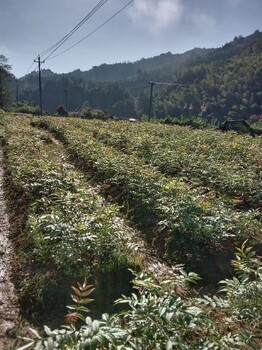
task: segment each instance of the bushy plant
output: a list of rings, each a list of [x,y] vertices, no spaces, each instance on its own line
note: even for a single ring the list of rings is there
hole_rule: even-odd
[[[131,229],[126,227],[120,219],[119,207],[108,203],[98,194],[98,189],[91,186],[77,170],[68,161],[62,145],[55,142],[51,134],[45,131],[30,126],[31,117],[25,116],[19,116],[19,134],[17,130],[17,116],[7,116],[5,125],[6,151],[8,155],[8,165],[14,193],[14,203],[25,203],[23,222],[19,228],[15,227],[14,235],[19,235],[17,246],[17,262],[18,268],[29,273],[20,274],[16,281],[19,287],[21,304],[25,305],[28,312],[32,314],[32,308],[37,308],[41,302],[46,285],[54,283],[65,276],[82,276],[87,274],[89,269],[107,272],[119,268],[133,265],[132,261],[134,254],[133,248],[128,248],[128,244],[132,241]]]
[[[201,117],[199,116],[185,117],[181,116],[181,117],[173,119],[173,125],[188,126],[190,126],[194,128],[204,128],[208,127],[208,123]]]
[[[83,108],[76,112],[71,112],[70,115],[71,117],[75,117],[83,119],[92,119],[105,120],[108,118],[107,113],[100,109],[94,109],[90,107],[86,106],[83,107]]]
[[[90,317],[85,318],[84,324],[77,327],[75,322],[71,322],[62,329],[53,331],[46,327],[44,337],[32,329],[33,336],[25,347],[19,350],[28,348],[37,349],[94,349],[151,350],[155,349],[198,350],[257,350],[261,349],[262,296],[262,262],[245,242],[237,252],[236,259],[233,264],[239,277],[235,277],[231,280],[222,281],[224,297],[210,296],[197,297],[189,293],[189,285],[198,280],[198,276],[192,273],[187,274],[180,268],[174,268],[171,274],[154,276],[135,273],[134,285],[138,291],[129,297],[123,297],[115,302],[119,304],[127,304],[128,309],[112,316],[104,315],[101,321],[93,321]],[[91,286],[84,286],[79,285],[79,289],[74,288],[77,297],[73,296],[73,299],[77,305],[91,301],[85,298],[85,294],[89,293]],[[86,308],[81,308],[76,312],[77,306],[72,306],[75,314],[67,319],[73,320],[82,319],[81,310],[85,312]]]
[[[256,148],[260,149],[261,145],[261,141],[259,138],[250,142],[250,137],[246,135],[239,136],[231,133],[222,135],[210,128],[208,129],[190,130],[187,128],[168,127],[163,125],[159,126],[152,124],[129,125],[122,123],[94,123],[86,128],[92,131],[94,137],[104,144],[119,149],[119,141],[124,136],[126,140],[125,144],[121,147],[121,151],[127,154],[136,155],[143,158],[145,162],[158,168],[162,173],[176,178],[180,178],[195,187],[200,187],[200,192],[203,185],[207,190],[213,190],[224,194],[230,196],[236,197],[243,206],[247,204],[252,207],[260,207],[259,198],[260,194],[259,185],[261,181],[258,169],[261,161],[260,153],[252,151]]]
[[[59,105],[57,108],[57,110],[56,110],[58,115],[61,116],[67,116],[68,114],[67,110],[66,109],[63,105]]]
[[[84,173],[91,174],[96,181],[100,182],[106,193],[123,205],[129,217],[135,225],[146,232],[149,243],[156,246],[160,255],[172,262],[181,262],[186,263],[188,268],[192,268],[191,264],[194,260],[194,266],[199,269],[206,253],[218,249],[227,251],[229,241],[239,241],[255,235],[261,226],[258,211],[239,211],[235,210],[232,203],[208,188],[209,184],[205,183],[206,187],[198,184],[197,175],[205,181],[218,182],[229,180],[231,185],[235,179],[235,186],[242,189],[244,187],[235,173],[230,179],[225,173],[225,180],[217,177],[217,171],[223,176],[220,163],[214,161],[214,168],[207,165],[203,168],[204,159],[212,160],[213,152],[208,145],[216,140],[215,131],[193,130],[193,139],[189,139],[187,128],[181,128],[181,149],[176,152],[169,149],[161,156],[165,142],[162,130],[156,125],[151,139],[147,142],[143,137],[135,138],[132,133],[148,126],[141,125],[134,127],[110,122],[104,123],[97,121],[68,120],[66,124],[57,119],[46,118],[46,126],[52,132],[66,145],[74,160]],[[171,168],[177,166],[169,161],[173,157],[184,162],[181,179],[174,176],[170,178],[162,173],[168,173],[164,166],[160,165],[162,161]],[[200,152],[194,152],[194,161],[191,165],[191,155],[184,150],[185,146],[190,150],[197,146]],[[117,133],[112,128],[118,125],[121,132]],[[248,188],[257,189],[257,181]],[[212,271],[205,278],[214,278]],[[243,182],[248,174],[243,172]],[[174,133],[170,133],[170,138],[174,137]],[[192,146],[192,140],[197,144]],[[230,163],[229,170],[234,165]],[[201,140],[206,137],[204,144]],[[185,172],[187,172],[189,181],[187,179]],[[171,128],[163,126],[166,130]],[[160,169],[155,169],[158,164]],[[223,268],[228,264],[223,263]]]
[[[4,112],[1,108],[0,111],[0,126],[3,126],[5,122],[4,119]]]
[[[38,106],[35,105],[25,101],[21,101],[23,102],[19,102],[17,105],[15,104],[11,107],[11,111],[15,113],[19,113],[30,114],[36,115],[40,114],[40,110]]]

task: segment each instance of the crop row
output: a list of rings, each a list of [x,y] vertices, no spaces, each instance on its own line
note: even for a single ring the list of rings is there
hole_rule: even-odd
[[[254,139],[249,136],[237,135],[233,133],[223,134],[213,130],[194,130],[183,127],[170,127],[158,125],[111,122],[107,123],[97,121],[92,123],[88,122],[84,124],[84,129],[92,133],[98,140],[127,154],[133,154],[144,159],[146,163],[155,166],[163,173],[170,176],[182,178],[196,187],[203,186],[208,190],[215,190],[236,198],[236,203],[240,206],[262,207],[262,143],[260,138]]]
[[[197,269],[197,260],[202,261],[207,253],[219,248],[228,249],[231,241],[235,243],[247,238],[254,239],[257,243],[260,239],[261,223],[258,219],[258,211],[253,210],[244,212],[235,210],[221,202],[215,197],[201,193],[195,189],[187,186],[178,179],[164,177],[155,167],[145,164],[144,160],[132,154],[126,154],[100,142],[85,129],[85,121],[70,119],[46,118],[37,125],[50,129],[66,145],[74,160],[82,170],[101,183],[106,193],[122,204],[132,221],[147,233],[147,239],[159,249],[159,253],[166,256],[172,262],[182,261],[188,263],[191,268]]]
[[[133,240],[131,239],[129,230],[119,218],[119,210],[117,206],[108,204],[98,195],[98,190],[90,186],[83,177],[68,161],[62,145],[54,141],[46,131],[30,127],[28,118],[19,117],[19,134],[17,129],[18,121],[15,117],[8,117],[6,127],[7,153],[9,166],[14,186],[18,192],[27,198],[28,218],[24,232],[27,242],[27,247],[22,246],[23,262],[31,272],[39,270],[41,275],[39,279],[46,273],[49,280],[52,275],[55,279],[65,275],[77,277],[86,276],[97,270],[108,271],[117,268],[132,266],[135,257]],[[32,285],[33,276],[29,275],[28,286]],[[21,239],[21,234],[16,240]]]

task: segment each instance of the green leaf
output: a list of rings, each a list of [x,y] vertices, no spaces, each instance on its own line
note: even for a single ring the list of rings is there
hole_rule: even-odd
[[[85,297],[91,294],[95,289],[96,288],[94,288],[90,289],[91,290],[81,292],[81,296],[84,297]]]
[[[41,339],[41,336],[39,334],[37,330],[30,328],[28,328],[31,333],[36,337],[39,339]]]
[[[80,300],[77,296],[73,295],[71,295],[72,300],[77,303],[81,302],[80,301]]]
[[[33,346],[35,342],[34,341],[29,343],[28,344],[18,348],[18,349],[15,350],[24,350],[28,349]]]
[[[166,350],[172,350],[173,349],[173,345],[171,341],[172,340],[168,340],[167,344],[166,345]]]
[[[76,310],[86,312],[90,312],[90,311],[87,307],[83,306],[80,306],[76,308],[78,309]]]
[[[94,299],[85,298],[83,299],[82,299],[78,302],[81,304],[86,304],[91,303]]]
[[[66,308],[70,310],[76,310],[77,308],[77,306],[75,305],[70,305],[68,306],[67,304]]]
[[[187,313],[192,315],[197,316],[203,313],[203,310],[197,307],[193,306],[192,307],[188,307],[186,310]]]
[[[92,329],[96,332],[99,330],[100,326],[99,321],[95,320],[92,322]]]
[[[77,314],[77,318],[83,320],[85,323],[86,320],[84,316],[80,314]]]
[[[73,286],[71,286],[71,287],[77,296],[81,297],[82,296],[82,292],[75,287]]]
[[[51,331],[51,330],[48,326],[44,325],[44,329],[45,333],[49,336],[52,334]]]

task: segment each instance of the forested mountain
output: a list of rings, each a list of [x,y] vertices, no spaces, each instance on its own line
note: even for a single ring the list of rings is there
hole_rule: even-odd
[[[122,116],[140,116],[148,113],[150,92],[148,81],[155,81],[182,84],[177,86],[155,86],[153,109],[155,117],[188,115],[197,114],[208,118],[212,117],[221,120],[226,116],[236,118],[248,118],[262,115],[262,32],[257,31],[248,37],[235,37],[233,41],[220,48],[212,49],[202,49],[196,48],[182,54],[176,54],[168,53],[148,59],[144,58],[134,63],[129,62],[97,66],[88,71],[84,72],[77,70],[67,74],[56,74],[48,70],[43,70],[43,101],[44,109],[53,113],[60,104],[65,105],[69,111],[80,109],[84,102],[94,108],[101,108],[111,114]],[[19,99],[38,103],[38,76],[35,72],[26,76],[19,95]]]
[[[92,69],[86,72],[81,72],[80,69],[68,74],[70,77],[81,78],[85,80],[100,81],[112,81],[124,80],[130,78],[143,71],[146,72],[151,72],[158,69],[163,66],[170,65],[176,66],[177,68],[196,63],[200,59],[205,56],[209,53],[213,51],[213,49],[202,49],[196,48],[181,54],[173,54],[170,52],[156,56],[152,58],[143,58],[140,60],[132,63],[130,62],[111,64],[102,64],[102,65],[93,67]]]

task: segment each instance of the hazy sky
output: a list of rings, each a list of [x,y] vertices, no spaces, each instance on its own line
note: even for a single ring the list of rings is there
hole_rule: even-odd
[[[174,53],[181,53],[196,47],[219,47],[232,40],[235,36],[252,34],[256,29],[262,31],[262,0],[135,0],[131,5],[93,35],[71,50],[56,58],[47,61],[41,67],[50,69],[56,72],[68,72],[76,69],[87,70],[96,65],[136,60],[153,56],[170,51]],[[25,74],[33,60],[41,52],[49,48],[58,41],[76,25],[98,4],[99,0],[0,0],[0,54],[4,54],[9,60],[14,74],[19,77]],[[91,32],[131,0],[108,0],[95,15],[82,26],[56,53],[64,50]]]

